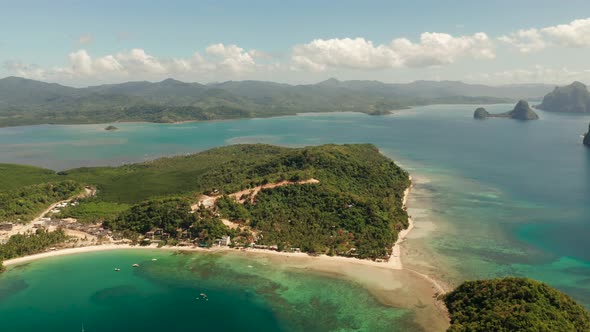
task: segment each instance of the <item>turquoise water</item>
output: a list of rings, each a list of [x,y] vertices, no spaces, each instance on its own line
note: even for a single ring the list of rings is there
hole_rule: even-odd
[[[409,311],[382,306],[364,289],[349,282],[285,269],[260,258],[243,259],[235,255],[205,254],[179,254],[154,250],[119,250],[53,258],[18,267],[0,276],[0,314],[2,318],[2,331],[80,331],[83,324],[86,331],[236,331],[420,331],[412,322],[413,316]],[[115,272],[114,267],[122,268],[120,272]],[[135,263],[140,264],[138,268],[131,267]]]
[[[559,115],[538,111],[541,121],[521,122],[506,119],[472,120],[473,106],[444,105],[423,107],[397,112],[393,115],[374,117],[356,113],[320,114],[265,119],[179,124],[117,124],[119,131],[105,132],[105,125],[39,126],[0,129],[0,162],[22,163],[43,166],[58,170],[85,165],[111,165],[152,159],[160,156],[195,152],[219,145],[256,142],[293,146],[313,145],[328,143],[374,143],[387,155],[399,162],[413,174],[415,181],[414,193],[410,200],[410,213],[416,221],[416,229],[410,236],[408,255],[424,263],[410,263],[411,267],[437,276],[454,284],[466,279],[512,275],[527,276],[544,281],[564,291],[590,308],[590,171],[590,150],[582,145],[580,136],[587,128],[590,116]],[[493,105],[486,107],[491,113],[510,109],[512,105]],[[276,304],[268,302],[257,309],[261,316]],[[272,311],[276,325],[286,320]],[[35,269],[43,263],[30,264]],[[141,276],[151,282],[155,279]]]

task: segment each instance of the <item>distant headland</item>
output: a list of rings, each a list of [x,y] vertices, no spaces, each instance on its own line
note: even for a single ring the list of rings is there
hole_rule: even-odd
[[[567,86],[557,87],[551,92],[545,95],[541,104],[535,107],[546,111],[558,112],[581,113],[590,113],[590,93],[584,84],[576,81]]]

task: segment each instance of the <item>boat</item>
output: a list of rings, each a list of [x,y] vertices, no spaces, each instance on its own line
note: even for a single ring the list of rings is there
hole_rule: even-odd
[[[131,266],[135,267],[139,267],[139,264],[136,263]]]
[[[119,272],[120,270],[120,268],[115,268],[114,270],[115,272]]]

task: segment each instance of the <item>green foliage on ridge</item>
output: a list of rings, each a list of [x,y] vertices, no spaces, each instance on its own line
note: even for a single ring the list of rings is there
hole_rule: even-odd
[[[436,82],[435,86],[386,84],[374,81],[357,81],[343,82],[331,80],[311,85],[292,85],[253,81],[229,82],[210,84],[187,83],[169,79],[159,82],[131,82],[82,88],[74,88],[15,77],[0,78],[0,127],[39,124],[77,124],[140,121],[164,123],[294,115],[298,113],[352,111],[377,115],[412,106],[442,103],[495,103],[511,101],[504,92],[491,87],[468,86],[457,82]],[[492,94],[486,98],[486,93]]]
[[[88,222],[104,221],[115,229],[143,233],[154,227],[163,228],[159,223],[165,221],[170,234],[176,234],[172,227],[185,228],[195,223],[175,206],[179,204],[181,211],[187,210],[186,202],[195,202],[202,193],[227,194],[269,183],[287,180],[297,181],[314,178],[320,182],[312,185],[291,185],[261,192],[257,204],[235,208],[228,218],[243,221],[250,220],[254,228],[259,227],[263,230],[264,242],[275,241],[285,245],[299,246],[317,252],[332,250],[342,255],[355,246],[361,257],[380,257],[386,255],[397,237],[397,232],[407,226],[407,214],[402,206],[403,191],[410,185],[409,175],[382,154],[372,145],[329,145],[301,148],[287,148],[259,144],[255,145],[237,145],[213,149],[192,155],[163,158],[147,162],[116,167],[88,167],[59,172],[55,178],[95,187],[98,191],[95,198],[81,200],[78,206],[66,208],[60,213],[60,217],[76,217]],[[267,220],[264,211],[274,208],[278,214],[296,221],[291,226],[284,224],[285,218]],[[354,236],[353,240],[336,242],[327,239],[340,230]],[[222,210],[225,214],[232,205],[230,201]],[[177,212],[165,215],[166,208]],[[309,226],[303,233],[301,223]],[[185,199],[185,203],[178,203],[174,199]],[[286,227],[290,227],[288,232],[281,232]],[[150,213],[159,217],[152,218]]]
[[[444,297],[451,319],[451,325],[448,332],[479,331],[488,331],[507,332],[511,331],[550,332],[556,331],[565,332],[573,332],[590,331],[590,314],[581,306],[568,296],[545,284],[530,279],[509,277],[502,279],[471,281],[466,282]]]

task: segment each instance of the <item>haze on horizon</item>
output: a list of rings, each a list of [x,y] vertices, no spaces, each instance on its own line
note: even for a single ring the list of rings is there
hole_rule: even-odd
[[[286,4],[267,1],[176,1],[172,4],[161,1],[127,1],[123,4],[110,0],[97,3],[72,3],[65,1],[2,1],[0,19],[4,26],[0,31],[0,77],[16,76],[74,86],[82,86],[143,80],[158,81],[171,77],[184,81],[204,83],[231,80],[263,80],[290,83],[313,83],[332,77],[344,80],[359,79],[398,83],[420,80],[456,80],[493,85],[520,83],[566,84],[575,80],[590,83],[590,68],[587,63],[590,53],[590,2],[574,0],[561,5],[548,0],[511,2],[504,0],[487,3],[461,0],[452,4],[421,0],[410,3],[386,1],[327,1],[319,3],[308,1]]]

